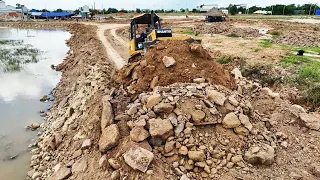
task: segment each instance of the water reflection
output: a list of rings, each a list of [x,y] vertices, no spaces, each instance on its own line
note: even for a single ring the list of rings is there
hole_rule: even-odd
[[[42,123],[43,121],[39,115],[39,110],[47,108],[49,104],[41,103],[38,99],[43,95],[48,94],[56,85],[59,81],[61,73],[51,70],[50,65],[61,63],[69,48],[65,44],[65,40],[70,39],[70,34],[65,31],[57,30],[21,30],[5,28],[0,28],[0,40],[23,40],[25,44],[30,44],[44,53],[40,58],[38,63],[32,64],[25,64],[21,71],[8,73],[0,72],[0,179],[9,180],[17,180],[26,179],[25,175],[29,168],[28,166],[30,158],[27,147],[32,142],[32,139],[36,139],[36,132],[29,132],[23,128],[33,122],[37,122]],[[10,157],[18,155],[17,159],[9,161]]]

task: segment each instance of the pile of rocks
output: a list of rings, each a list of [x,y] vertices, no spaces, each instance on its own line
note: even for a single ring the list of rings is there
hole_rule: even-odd
[[[291,32],[282,33],[282,35],[280,37],[273,40],[274,43],[281,44],[296,46],[305,47],[319,47],[320,45],[320,41],[319,34],[318,32],[310,31],[300,31],[296,32],[290,31]]]
[[[152,151],[144,149],[140,147],[134,147],[124,154],[124,162],[133,168],[145,173],[154,158],[162,158],[171,159],[172,164],[168,165],[169,166],[167,178],[171,178],[177,176],[183,179],[206,177],[214,178],[219,177],[218,172],[227,170],[233,168],[241,169],[244,173],[249,171],[250,164],[258,164],[269,165],[274,162],[275,154],[275,150],[278,142],[268,133],[266,128],[262,119],[256,115],[250,101],[250,97],[244,96],[239,92],[233,92],[222,86],[215,86],[205,83],[205,79],[199,78],[194,80],[195,83],[179,83],[164,87],[156,87],[153,92],[145,93],[140,94],[138,99],[134,103],[130,104],[125,112],[115,116],[116,121],[126,121],[130,129],[130,140],[138,143],[146,141],[152,146]],[[108,149],[115,147],[116,143],[119,139],[119,131],[116,124],[113,124],[102,130],[102,134],[99,145],[101,152],[106,153]],[[234,140],[227,136],[218,138],[214,130],[214,125],[229,132],[238,137],[241,145],[237,144]],[[112,105],[103,99],[105,112],[109,113]],[[198,131],[204,127],[210,128],[202,133]],[[253,83],[247,86],[242,84],[242,87],[254,87]],[[104,115],[102,115],[102,127],[104,127]],[[112,121],[112,117],[107,118]],[[260,127],[256,127],[258,123]]]

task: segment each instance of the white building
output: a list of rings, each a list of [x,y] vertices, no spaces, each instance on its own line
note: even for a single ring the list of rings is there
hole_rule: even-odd
[[[252,14],[259,15],[259,14],[262,15],[272,15],[272,11],[269,11],[259,10],[257,11],[256,11]]]
[[[207,12],[213,8],[214,8],[218,9],[218,5],[216,4],[206,5],[202,4],[204,5],[197,6],[197,10],[201,12]]]
[[[6,3],[2,0],[0,0],[0,13],[3,14],[14,13],[16,12],[16,8],[12,6],[8,5],[6,7]]]

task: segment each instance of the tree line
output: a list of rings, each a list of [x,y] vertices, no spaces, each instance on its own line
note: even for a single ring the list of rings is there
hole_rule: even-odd
[[[230,4],[228,8],[225,9],[229,9],[229,13],[233,15],[241,13],[244,14],[249,13],[247,14],[252,14],[258,10],[271,11],[273,15],[294,15],[298,14],[305,15],[311,15],[315,14],[315,11],[320,8],[319,7],[317,4],[309,4],[297,5],[293,4],[287,5],[280,4],[264,7],[253,6],[247,9],[233,4]]]
[[[296,4],[284,5],[280,4],[264,7],[253,6],[249,8],[248,9],[234,4],[230,4],[229,7],[223,8],[219,8],[221,9],[225,9],[229,10],[229,14],[233,15],[241,13],[242,14],[252,14],[258,10],[271,11],[273,15],[293,15],[298,14],[305,15],[309,15],[309,12],[311,15],[315,14],[315,11],[320,8],[319,6],[315,4],[311,4],[295,5]],[[115,8],[109,8],[107,9],[98,10],[90,9],[91,14],[92,13],[97,14],[109,14],[122,12],[123,13],[149,13],[153,10],[149,9],[142,9],[138,8],[134,10],[127,10],[123,9],[119,10]],[[159,9],[155,10],[156,13],[180,13],[178,12],[184,13],[189,12],[196,13],[200,13],[200,11],[199,10],[195,8],[191,10],[182,8],[180,10],[170,9],[171,10]],[[67,10],[58,9],[53,12],[66,12]],[[39,12],[50,12],[46,9],[42,9],[44,10],[39,10]],[[81,13],[78,9],[74,11],[77,14]]]

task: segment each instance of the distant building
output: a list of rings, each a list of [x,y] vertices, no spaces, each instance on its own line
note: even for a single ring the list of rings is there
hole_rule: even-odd
[[[252,14],[259,15],[272,15],[272,11],[269,11],[259,10],[257,11],[256,11]]]
[[[16,8],[13,6],[7,5],[6,7],[6,3],[4,1],[0,0],[0,13],[3,14],[16,13]]]
[[[217,10],[218,6],[217,4],[206,5],[202,4],[204,5],[197,6],[197,10],[201,12],[207,12],[213,8],[216,8]]]

